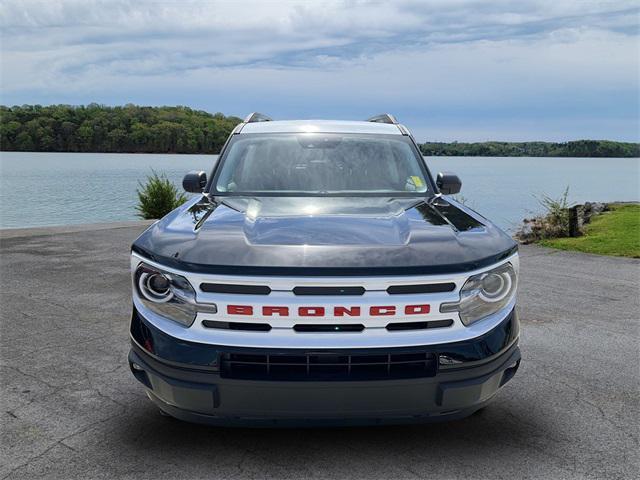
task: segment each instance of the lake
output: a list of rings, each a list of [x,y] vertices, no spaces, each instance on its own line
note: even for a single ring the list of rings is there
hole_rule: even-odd
[[[213,156],[204,155],[47,153],[1,152],[0,157],[0,228],[11,228],[136,220],[136,189],[151,171],[163,172],[180,187],[183,174],[192,169],[209,170]],[[593,158],[468,157],[427,157],[432,174],[446,170],[455,172],[462,178],[463,186],[461,194],[466,204],[506,229],[511,231],[526,215],[542,210],[534,195],[546,194],[558,198],[569,185],[569,199],[574,202],[595,201],[640,200],[640,159]]]

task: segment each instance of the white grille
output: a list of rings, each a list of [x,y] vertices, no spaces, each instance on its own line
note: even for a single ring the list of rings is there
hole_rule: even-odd
[[[133,254],[131,262],[134,269],[140,261],[186,277],[196,290],[196,301],[204,303],[216,303],[218,313],[199,313],[192,326],[187,328],[149,312],[134,296],[134,302],[145,318],[170,335],[186,340],[214,344],[241,346],[295,348],[384,347],[422,345],[460,341],[476,337],[496,326],[513,308],[512,303],[502,311],[466,328],[455,313],[440,313],[440,303],[458,301],[460,289],[469,276],[492,268],[508,261],[518,268],[517,254],[495,265],[476,271],[452,275],[347,277],[291,277],[211,275],[175,270]],[[293,290],[298,287],[362,287],[365,291],[361,295],[296,295]],[[389,287],[408,285],[434,285],[452,283],[456,286],[451,291],[431,293],[388,294]],[[206,292],[201,289],[202,284],[230,285],[268,287],[269,292],[259,287],[260,294]],[[308,332],[296,331],[295,325],[310,326],[320,324],[343,325],[361,325],[365,328],[358,331]],[[267,330],[209,328],[202,321],[239,324],[268,324],[271,328]],[[408,322],[436,322],[436,328],[389,330],[387,325]],[[345,309],[354,314],[358,307],[361,315],[347,315]],[[236,314],[238,306],[243,307],[242,312],[251,314]],[[286,307],[288,315],[283,315],[284,311],[273,307]],[[391,311],[386,307],[395,307],[393,314],[382,315]],[[423,313],[425,305],[429,305],[429,313]],[[453,320],[450,326],[445,326],[445,320]]]

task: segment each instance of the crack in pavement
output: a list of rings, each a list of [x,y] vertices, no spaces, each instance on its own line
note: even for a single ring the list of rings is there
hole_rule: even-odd
[[[105,423],[123,414],[123,412],[121,411],[106,418],[92,423],[83,427],[78,430],[74,431],[60,439],[56,440],[55,442],[40,453],[30,458],[26,461],[10,470],[7,474],[2,477],[2,480],[6,480],[8,478],[14,473],[43,457],[54,448],[59,445],[61,445],[75,452],[77,451],[63,442],[75,436],[90,430],[95,426]]]

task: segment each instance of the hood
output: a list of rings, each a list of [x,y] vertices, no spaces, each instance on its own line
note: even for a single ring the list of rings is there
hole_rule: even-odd
[[[135,241],[132,249],[161,263],[187,270],[229,274],[298,274],[302,275],[428,273],[467,271],[493,263],[513,252],[517,246],[510,237],[477,213],[445,197],[417,198],[343,197],[212,197],[202,196],[177,209],[150,227]]]

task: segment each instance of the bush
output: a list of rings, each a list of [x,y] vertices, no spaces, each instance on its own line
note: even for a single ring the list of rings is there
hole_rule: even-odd
[[[139,202],[136,208],[139,216],[145,219],[157,219],[161,218],[185,202],[188,198],[163,174],[159,175],[152,169],[152,175],[148,176],[145,184],[139,183],[140,187],[137,191]]]
[[[568,200],[569,186],[567,186],[561,197],[557,199],[544,195],[537,200],[547,212],[544,218],[546,228],[543,232],[544,238],[550,238],[565,237],[569,235],[569,204]]]
[[[538,201],[545,210],[545,213],[529,219],[525,219],[522,226],[515,233],[516,238],[523,243],[531,243],[546,239],[565,237],[569,236],[569,209],[571,206],[568,201],[569,187],[567,186],[560,198],[555,199],[547,195],[536,197]]]

